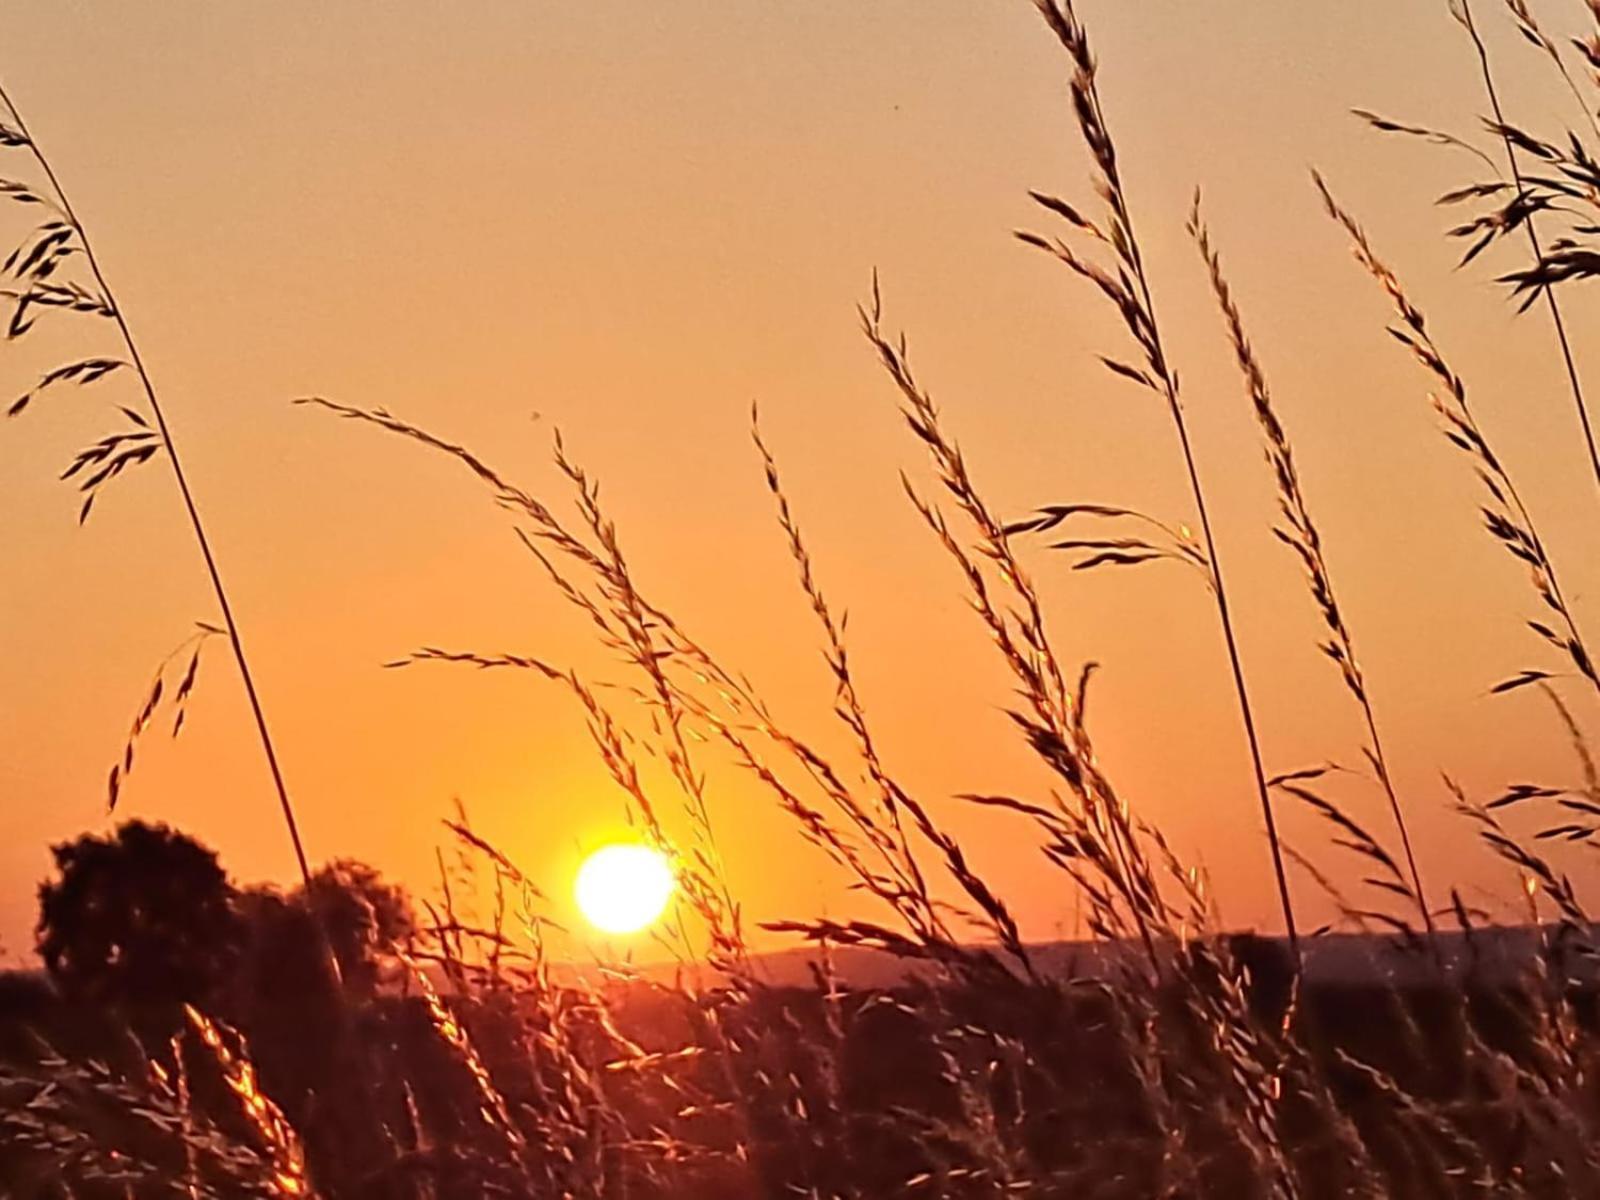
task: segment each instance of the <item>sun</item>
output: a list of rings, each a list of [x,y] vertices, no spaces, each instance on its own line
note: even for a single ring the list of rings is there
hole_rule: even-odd
[[[639,843],[616,843],[597,849],[584,860],[576,876],[575,897],[582,914],[594,926],[605,933],[626,934],[641,931],[657,920],[664,910],[676,886],[675,876],[667,857],[657,850]]]

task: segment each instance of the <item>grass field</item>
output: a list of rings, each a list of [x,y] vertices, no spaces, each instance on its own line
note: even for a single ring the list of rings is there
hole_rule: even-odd
[[[1495,923],[1448,873],[1423,871],[1413,805],[1391,765],[1383,689],[1371,684],[1295,451],[1228,264],[1197,192],[1185,228],[1230,354],[1277,494],[1268,521],[1305,588],[1281,599],[1317,614],[1320,650],[1361,735],[1359,764],[1269,772],[1241,634],[1254,617],[1231,587],[1207,480],[1245,465],[1208,461],[1198,442],[1116,136],[1116,108],[1073,0],[1037,0],[1041,33],[1059,52],[1089,179],[1069,195],[1035,192],[1036,222],[1016,236],[1060,265],[1078,303],[1110,306],[1122,344],[1106,347],[1107,394],[1134,394],[1166,413],[1189,512],[1180,519],[1057,495],[1018,515],[993,507],[872,279],[859,327],[934,483],[905,490],[1011,685],[1009,721],[1041,771],[1038,789],[928,798],[905,783],[882,749],[839,601],[825,590],[777,452],[752,409],[753,450],[830,678],[837,739],[802,733],[635,571],[597,481],[558,439],[556,496],[529,490],[483,454],[385,409],[304,396],[309,415],[355,423],[405,455],[440,455],[480,484],[555,594],[574,608],[629,681],[608,687],[550,657],[424,646],[392,666],[522,673],[575,703],[640,842],[669,862],[678,891],[654,943],[660,962],[576,964],[551,951],[548,888],[456,814],[438,894],[421,902],[357,862],[318,865],[305,845],[228,592],[156,389],[84,227],[16,106],[0,115],[5,194],[37,218],[3,266],[13,343],[46,322],[91,324],[119,349],[65,358],[8,407],[16,423],[62,392],[117,377],[138,394],[63,473],[88,521],[129,471],[171,471],[219,614],[162,662],[108,775],[113,810],[147,737],[179,731],[196,684],[227,659],[242,678],[301,879],[293,891],[238,884],[198,842],[140,821],[60,847],[40,894],[39,970],[0,975],[0,1197],[596,1197],[1579,1197],[1600,1195],[1599,989],[1583,853],[1600,827],[1600,784],[1583,718],[1600,674],[1558,564],[1584,548],[1552,545],[1426,311],[1332,181],[1313,174],[1306,187],[1391,313],[1374,355],[1401,346],[1472,491],[1462,511],[1523,579],[1526,662],[1491,691],[1543,695],[1581,776],[1572,786],[1517,783],[1480,798],[1448,781],[1458,814],[1503,868],[1514,923]],[[1244,935],[1219,918],[1209,884],[1111,777],[1088,717],[1096,667],[1065,660],[1035,570],[1118,571],[1154,565],[1149,586],[1189,587],[1210,608],[1249,772],[1228,821],[1263,843],[1283,936]],[[1566,387],[1525,401],[1555,408],[1600,485],[1582,357],[1587,335],[1563,302],[1600,270],[1600,4],[1579,5],[1585,36],[1554,36],[1524,0],[1452,0],[1449,10],[1480,66],[1484,113],[1463,185],[1443,198],[1468,267],[1491,245],[1522,263],[1503,278],[1508,318],[1538,324]],[[822,856],[847,878],[872,915],[762,922],[794,949],[763,954],[724,864],[710,763],[740,771],[789,821],[792,851]],[[981,808],[1049,862],[1084,942],[1040,945],[1023,934],[1005,883],[975,866],[948,820],[953,807]],[[1571,128],[1524,129],[1507,116],[1479,21],[1510,21],[1575,99]],[[1453,152],[1461,139],[1367,113],[1377,133]],[[1294,846],[1280,833],[1286,810],[1313,812],[1325,844]],[[1351,774],[1377,798],[1372,822],[1342,802]]]

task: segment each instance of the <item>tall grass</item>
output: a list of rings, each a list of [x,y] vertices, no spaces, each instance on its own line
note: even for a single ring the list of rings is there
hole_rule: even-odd
[[[1401,873],[1371,838],[1357,832],[1355,845],[1389,871],[1386,886],[1395,889],[1416,908],[1429,937],[1434,933],[1434,922],[1418,868],[1410,834],[1349,626],[1335,595],[1331,573],[1322,548],[1322,538],[1308,506],[1290,440],[1274,405],[1264,372],[1245,331],[1243,319],[1202,216],[1197,193],[1188,228],[1205,264],[1260,430],[1277,489],[1282,523],[1273,532],[1298,558],[1328,636],[1319,648],[1338,667],[1341,679],[1360,710],[1368,739],[1363,751],[1388,802],[1405,857],[1406,875]],[[1303,790],[1304,772],[1301,778],[1281,783]]]
[[[775,448],[752,410],[755,459],[833,684],[825,722],[844,733],[843,747],[787,721],[641,580],[596,480],[558,438],[555,499],[514,480],[481,455],[384,409],[312,397],[301,402],[456,462],[506,515],[546,580],[592,630],[621,679],[590,677],[543,654],[425,645],[390,666],[513,671],[570,693],[639,833],[673,857],[683,897],[663,937],[672,953],[713,967],[708,987],[607,963],[600,976],[565,973],[546,953],[547,905],[535,882],[461,818],[448,825],[480,888],[440,867],[444,893],[406,944],[387,944],[367,990],[345,986],[295,951],[316,929],[314,895],[255,897],[262,932],[238,988],[187,1010],[157,1046],[96,1027],[98,1015],[61,1006],[55,1017],[90,1046],[78,1054],[0,1047],[0,1188],[24,1179],[30,1196],[618,1197],[1536,1197],[1600,1195],[1594,940],[1582,889],[1545,851],[1551,841],[1590,842],[1600,831],[1600,784],[1584,731],[1555,686],[1565,674],[1600,680],[1532,515],[1411,294],[1319,176],[1322,202],[1395,312],[1391,331],[1427,372],[1442,428],[1476,473],[1482,524],[1531,580],[1541,612],[1528,624],[1559,658],[1523,668],[1492,690],[1546,689],[1585,778],[1581,789],[1517,785],[1484,803],[1449,782],[1455,802],[1527,903],[1528,929],[1492,931],[1454,887],[1446,910],[1428,902],[1401,793],[1286,427],[1197,201],[1188,221],[1277,487],[1277,534],[1298,560],[1324,628],[1322,647],[1361,713],[1365,756],[1393,818],[1400,856],[1315,789],[1326,767],[1267,775],[1236,635],[1248,613],[1229,604],[1199,464],[1104,115],[1095,60],[1072,0],[1038,0],[1047,29],[1065,52],[1075,115],[1106,214],[1094,220],[1055,196],[1033,197],[1090,245],[1024,234],[1112,299],[1140,357],[1106,365],[1158,398],[1172,419],[1202,536],[1107,504],[1062,503],[1010,522],[994,507],[873,283],[860,330],[932,478],[905,488],[1011,682],[1009,720],[1043,772],[1037,787],[955,797],[1011,825],[1056,870],[1062,896],[1081,899],[1095,944],[1064,970],[1018,926],[1007,890],[953,835],[944,800],[913,789],[876,730],[874,702]],[[1093,669],[1067,670],[1020,538],[1082,520],[1132,522],[1135,534],[1058,541],[1079,568],[1174,560],[1199,571],[1214,594],[1285,921],[1288,944],[1228,935],[1199,873],[1118,790],[1087,720]],[[836,866],[868,907],[851,919],[801,916],[764,924],[810,945],[811,987],[773,985],[726,867],[715,771],[730,767],[789,818],[800,841]],[[1417,957],[1412,938],[1363,942],[1396,978],[1332,982],[1312,972],[1322,940],[1297,926],[1286,863],[1311,861],[1278,837],[1273,793],[1309,803],[1375,887],[1414,908],[1434,953]],[[92,312],[117,324],[130,360],[85,360],[47,376],[35,392],[132,368],[154,419],[89,449],[85,508],[118,471],[174,449],[154,393],[96,265],[95,289],[54,281],[58,263],[90,250],[71,209],[17,184],[11,194],[60,207],[6,269],[24,273],[13,332],[41,305]],[[1491,237],[1525,222],[1520,210],[1545,194],[1593,204],[1583,182],[1594,161],[1580,138],[1544,141],[1497,118],[1492,133],[1545,168],[1457,199],[1501,203],[1485,219]],[[1566,351],[1554,290],[1600,261],[1592,229],[1580,222],[1509,283],[1546,296]],[[863,952],[899,960],[897,984],[863,989],[843,964]],[[1537,802],[1563,814],[1529,840],[1506,828],[1501,810]],[[1520,0],[1507,9],[1580,95],[1581,86]],[[248,686],[239,637],[192,500],[188,507]],[[1460,146],[1461,140],[1374,117],[1382,127]],[[306,870],[287,794],[272,760],[286,820]],[[163,699],[164,664],[136,731]],[[193,646],[178,685],[180,700],[193,687]],[[1352,920],[1386,917],[1347,902]],[[19,119],[10,144],[33,148]]]
[[[42,147],[34,139],[13,99],[0,87],[0,149],[26,152],[48,186],[0,177],[0,195],[46,215],[6,258],[1,273],[11,285],[0,292],[14,304],[5,337],[14,342],[31,330],[43,311],[74,313],[110,323],[126,358],[92,356],[60,365],[44,373],[36,385],[6,407],[6,416],[14,418],[60,385],[86,386],[125,369],[135,374],[144,411],[119,405],[125,426],[79,452],[63,474],[83,494],[78,521],[86,520],[104,487],[126,471],[163,454],[169,464],[221,615],[222,627],[233,653],[302,879],[309,884],[311,873],[296,817],[232,605],[164,409],[126,317],[113,292],[86,230]],[[133,764],[133,745],[164,696],[164,663],[108,781],[108,808],[115,810],[123,781]],[[178,711],[173,733],[182,727],[182,705],[194,685],[200,644],[215,627],[201,622],[194,652],[172,696]],[[91,279],[87,285],[71,278],[79,259]]]
[[[1409,297],[1398,277],[1376,254],[1360,225],[1337,201],[1320,175],[1314,179],[1329,214],[1344,230],[1357,260],[1386,294],[1397,317],[1389,331],[1431,376],[1439,390],[1429,395],[1447,438],[1462,452],[1473,467],[1485,496],[1480,512],[1485,529],[1507,554],[1527,570],[1534,590],[1547,615],[1527,623],[1536,634],[1559,653],[1581,678],[1600,691],[1600,678],[1559,581],[1555,567],[1531,515],[1503,460],[1493,449],[1470,405],[1466,383],[1451,367],[1429,331],[1425,317]],[[1493,686],[1495,692],[1505,692],[1550,678],[1550,673],[1538,668],[1527,668]]]
[[[1022,233],[1023,240],[1046,251],[1093,284],[1110,300],[1142,354],[1143,367],[1105,358],[1105,365],[1115,374],[1160,397],[1172,419],[1203,540],[1203,564],[1217,608],[1289,942],[1296,959],[1299,955],[1299,937],[1279,833],[1254,713],[1241,659],[1235,622],[1175,369],[1170,364],[1155,309],[1148,273],[1135,231],[1113,139],[1106,125],[1097,84],[1096,64],[1085,29],[1077,18],[1072,0],[1035,0],[1046,23],[1066,51],[1073,67],[1070,88],[1077,124],[1095,167],[1094,189],[1107,208],[1104,220],[1097,223],[1063,200],[1035,192],[1034,199],[1111,255],[1114,271],[1080,255],[1064,242]],[[1015,528],[1039,531],[1055,527],[1061,508]]]
[[[1459,7],[1455,12],[1470,37],[1477,55],[1485,92],[1501,142],[1515,192],[1514,204],[1526,206],[1520,221],[1525,230],[1535,273],[1545,269],[1545,246],[1538,232],[1537,205],[1532,203],[1521,166],[1517,144],[1503,110],[1488,51],[1474,15],[1472,0],[1458,0]],[[1538,289],[1545,301],[1597,484],[1600,484],[1600,454],[1556,289],[1547,287]],[[1548,57],[1567,86],[1584,117],[1590,133],[1600,140],[1600,127],[1593,110],[1594,98],[1585,99],[1566,66],[1559,48],[1545,32],[1525,0],[1505,0],[1522,34]]]

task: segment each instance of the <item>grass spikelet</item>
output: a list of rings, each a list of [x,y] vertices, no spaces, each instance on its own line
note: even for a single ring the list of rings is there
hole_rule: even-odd
[[[1509,474],[1475,420],[1464,381],[1451,369],[1428,331],[1423,313],[1413,304],[1396,274],[1377,256],[1360,225],[1339,204],[1320,175],[1313,176],[1328,213],[1346,232],[1356,258],[1389,297],[1397,318],[1389,331],[1435,379],[1439,389],[1429,395],[1448,440],[1470,460],[1487,498],[1480,509],[1486,529],[1501,547],[1528,570],[1536,594],[1550,615],[1551,623],[1541,620],[1529,621],[1530,628],[1563,656],[1599,692],[1600,678],[1559,584],[1553,563]],[[1506,691],[1550,677],[1541,671],[1527,670],[1497,685],[1494,691]]]
[[[8,406],[7,416],[16,416],[52,385],[93,383],[122,367],[130,368],[138,381],[143,408],[118,406],[131,428],[102,437],[78,453],[61,476],[65,481],[79,477],[79,523],[86,521],[103,487],[128,469],[142,465],[161,453],[170,465],[237,664],[303,882],[309,886],[311,875],[292,805],[224,583],[157,392],[126,317],[116,300],[89,238],[47,156],[32,136],[11,96],[0,87],[0,151],[25,152],[44,179],[44,186],[0,178],[0,195],[45,212],[45,220],[0,264],[0,277],[14,284],[0,291],[14,306],[5,334],[13,342],[30,331],[42,311],[85,314],[111,324],[125,357],[90,356],[48,370],[33,389]],[[86,283],[63,277],[79,259],[92,279]],[[117,782],[114,772],[110,784],[111,804],[116,802]]]
[[[1399,879],[1403,893],[1416,907],[1430,936],[1434,927],[1404,814],[1395,788],[1363,672],[1356,655],[1353,639],[1335,594],[1320,535],[1306,501],[1290,441],[1274,405],[1264,372],[1246,333],[1242,317],[1201,214],[1200,197],[1197,192],[1188,227],[1205,264],[1263,439],[1264,449],[1277,489],[1282,522],[1273,532],[1297,556],[1328,636],[1318,647],[1337,666],[1341,678],[1362,714],[1368,742],[1363,748],[1386,798],[1404,850],[1409,880]],[[1362,845],[1377,849],[1375,842],[1362,832]],[[1321,809],[1327,802],[1316,799],[1309,801]],[[1380,861],[1392,867],[1385,853]],[[1396,881],[1386,881],[1385,886],[1393,888]]]
[[[1519,144],[1538,153],[1537,146],[1519,137],[1504,115],[1488,51],[1474,18],[1472,0],[1459,0],[1461,18],[1477,53],[1485,92],[1493,114],[1493,128],[1499,133],[1516,194],[1515,210],[1525,231],[1534,265],[1527,272],[1514,274],[1518,292],[1527,292],[1524,309],[1542,293],[1562,358],[1572,399],[1580,422],[1596,483],[1600,485],[1600,453],[1562,310],[1553,285],[1556,280],[1547,263],[1545,247],[1537,229],[1537,211],[1543,206],[1537,193],[1529,191],[1519,159]],[[1556,47],[1544,33],[1525,0],[1505,0],[1523,35],[1547,54],[1553,62],[1589,123],[1591,133],[1600,140],[1600,131],[1589,103],[1580,95]],[[1588,160],[1575,134],[1569,137],[1576,160]]]
[[[1148,274],[1133,224],[1114,143],[1104,118],[1097,81],[1097,66],[1086,34],[1071,0],[1036,0],[1036,6],[1074,64],[1070,87],[1075,118],[1095,169],[1094,189],[1106,207],[1105,222],[1091,227],[1094,240],[1110,250],[1115,269],[1082,257],[1064,241],[1021,233],[1021,240],[1046,251],[1099,289],[1112,303],[1142,358],[1142,366],[1102,359],[1110,370],[1163,400],[1179,440],[1192,499],[1198,515],[1204,551],[1265,827],[1286,930],[1296,958],[1299,954],[1299,939],[1275,816],[1222,569],[1176,376],[1167,356],[1155,310]],[[1045,209],[1059,214],[1061,206],[1045,203]]]
[[[504,1097],[496,1087],[487,1067],[465,1029],[445,1003],[427,972],[413,961],[407,961],[411,979],[416,983],[425,1003],[432,1027],[437,1035],[454,1050],[472,1078],[479,1100],[479,1114],[485,1125],[495,1130],[515,1152],[520,1150],[526,1140],[512,1119]]]
[[[173,713],[171,734],[175,739],[184,727],[187,711],[187,702],[197,680],[202,649],[209,638],[225,633],[220,627],[197,621],[195,631],[164,658],[159,665],[146,698],[132,722],[119,759],[113,764],[108,777],[107,811],[115,811],[122,790],[134,766],[136,744],[152,721],[162,701],[166,699]],[[185,664],[180,671],[171,670],[180,660]],[[169,679],[177,680],[169,687]]]
[[[1080,720],[1046,630],[1042,604],[1011,548],[1008,532],[979,494],[958,444],[945,433],[937,406],[912,373],[905,337],[891,338],[883,329],[881,297],[875,279],[871,304],[861,310],[863,330],[901,396],[903,418],[929,454],[941,487],[974,531],[971,549],[954,532],[940,509],[906,487],[917,510],[960,570],[973,605],[1017,683],[1026,710],[1010,713],[1044,763],[1064,781],[1078,802],[1039,822],[1048,839],[1045,854],[1070,874],[1093,908],[1090,925],[1110,937],[1136,931],[1154,960],[1154,940],[1169,923],[1164,903],[1129,812],[1097,766],[1086,726]],[[994,573],[1006,599],[994,593],[988,573]]]
[[[245,1052],[236,1053],[229,1048],[218,1023],[191,1005],[185,1005],[184,1010],[189,1026],[212,1055],[227,1085],[240,1102],[241,1109],[259,1136],[271,1159],[275,1194],[288,1197],[309,1197],[314,1195],[306,1171],[304,1152],[295,1130],[275,1103],[260,1089],[254,1065]]]

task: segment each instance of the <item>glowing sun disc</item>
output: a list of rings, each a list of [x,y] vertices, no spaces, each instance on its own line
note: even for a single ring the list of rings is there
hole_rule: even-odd
[[[666,907],[676,886],[675,876],[666,856],[651,847],[635,843],[620,843],[606,846],[590,854],[578,871],[575,886],[576,901],[584,917],[600,931],[615,934],[635,933],[649,926],[658,919]]]

